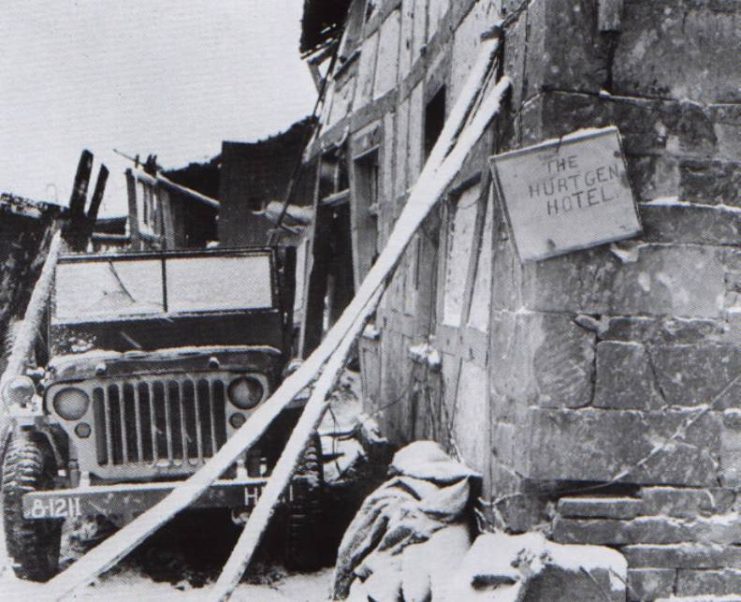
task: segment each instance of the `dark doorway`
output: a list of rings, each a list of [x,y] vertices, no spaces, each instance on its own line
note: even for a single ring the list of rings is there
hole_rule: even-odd
[[[333,325],[354,296],[352,250],[351,246],[350,209],[348,201],[332,205],[320,205],[318,209],[315,233],[313,243],[313,263],[309,279],[302,354],[305,358],[318,346],[327,330]]]

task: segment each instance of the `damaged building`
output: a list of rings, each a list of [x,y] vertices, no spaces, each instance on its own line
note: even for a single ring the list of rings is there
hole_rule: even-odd
[[[741,200],[738,187],[741,176],[739,3],[618,0],[571,2],[563,0],[352,0],[325,12],[321,1],[305,2],[303,49],[313,70],[328,72],[318,130],[304,156],[316,173],[313,236],[307,265],[302,350],[307,355],[345,307],[382,249],[470,72],[483,37],[500,37],[498,76],[507,75],[513,82],[504,107],[470,154],[442,200],[415,235],[358,347],[365,405],[395,444],[434,438],[484,476],[483,511],[492,525],[518,534],[544,524],[555,542],[606,545],[618,549],[628,561],[628,590],[630,599],[733,594],[741,590],[741,527],[737,494],[741,479]],[[636,237],[537,261],[523,262],[517,251],[501,194],[493,182],[488,158],[585,129],[617,126],[642,229]]]

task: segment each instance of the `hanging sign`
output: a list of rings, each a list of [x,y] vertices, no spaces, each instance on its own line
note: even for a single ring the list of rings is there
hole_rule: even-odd
[[[522,261],[538,260],[631,237],[641,232],[641,227],[636,207],[628,181],[625,161],[622,151],[619,131],[615,126],[602,129],[580,131],[565,137],[491,157],[490,162],[495,181],[504,200],[513,237]]]

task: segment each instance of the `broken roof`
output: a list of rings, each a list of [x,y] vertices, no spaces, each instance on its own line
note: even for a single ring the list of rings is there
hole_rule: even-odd
[[[63,213],[66,209],[57,204],[41,201],[37,201],[25,198],[8,193],[0,193],[0,213],[9,213],[38,219],[47,216],[54,217]]]
[[[308,54],[338,39],[343,29],[344,23],[352,0],[305,0],[302,21],[302,31],[300,43],[300,50],[302,54]]]

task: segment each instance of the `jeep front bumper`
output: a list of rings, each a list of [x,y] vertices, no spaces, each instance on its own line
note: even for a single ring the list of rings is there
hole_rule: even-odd
[[[180,482],[167,482],[163,483],[123,484],[91,486],[28,493],[23,498],[23,515],[25,519],[61,519],[100,515],[107,516],[119,516],[128,521],[152,507],[167,496]],[[218,480],[190,507],[197,508],[225,508],[250,510],[254,507],[267,481],[263,478],[245,477],[232,480]]]

